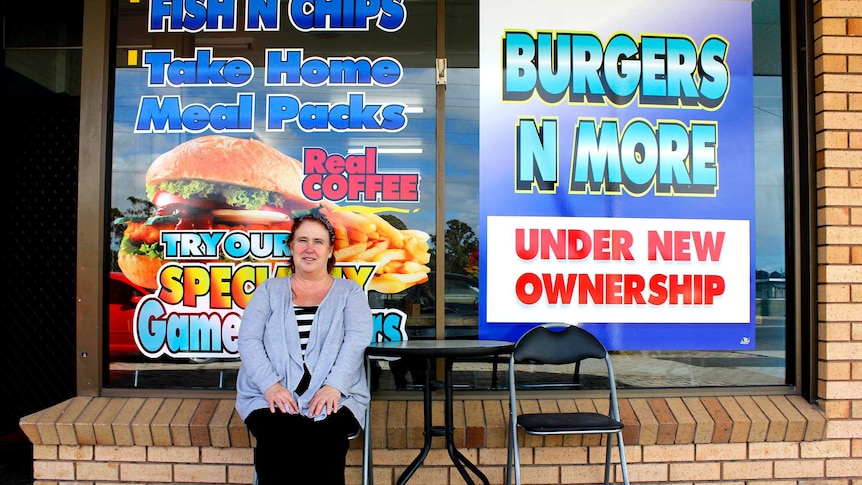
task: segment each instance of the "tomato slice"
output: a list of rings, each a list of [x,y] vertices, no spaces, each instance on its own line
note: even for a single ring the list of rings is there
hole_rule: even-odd
[[[267,210],[242,210],[218,209],[212,211],[214,218],[220,221],[237,224],[267,224],[284,222],[289,220],[289,216],[282,212]]]

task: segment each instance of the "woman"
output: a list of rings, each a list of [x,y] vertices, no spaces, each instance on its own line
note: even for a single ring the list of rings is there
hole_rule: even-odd
[[[334,250],[335,233],[332,226],[323,215],[313,214],[296,218],[288,239],[293,273],[288,277],[268,279],[258,287],[243,314],[238,340],[241,365],[238,376],[236,409],[257,441],[254,456],[259,485],[285,483],[300,476],[314,477],[309,483],[344,484],[345,459],[349,445],[348,436],[364,427],[365,412],[370,400],[369,389],[364,367],[364,352],[372,337],[373,327],[371,312],[365,293],[355,282],[330,276],[335,263]]]

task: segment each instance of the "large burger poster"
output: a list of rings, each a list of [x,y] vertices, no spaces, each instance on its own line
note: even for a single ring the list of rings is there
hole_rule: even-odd
[[[134,299],[127,330],[139,354],[147,357],[206,358],[237,358],[236,338],[242,313],[257,286],[265,279],[288,275],[289,250],[286,243],[293,217],[314,211],[327,215],[336,230],[336,276],[353,280],[384,303],[373,302],[376,340],[404,340],[405,312],[385,306],[385,297],[428,281],[430,259],[429,229],[434,227],[434,199],[423,176],[434,171],[434,150],[400,152],[390,148],[415,138],[414,131],[427,128],[434,110],[422,105],[422,85],[433,88],[433,70],[406,69],[396,57],[328,47],[332,55],[309,55],[303,42],[316,34],[366,36],[396,35],[407,23],[407,6],[399,2],[379,2],[364,9],[336,12],[312,9],[313,2],[232,2],[221,3],[153,2],[148,5],[123,5],[149,34],[177,48],[121,48],[115,83],[111,195],[114,265],[113,279],[137,288],[145,295]],[[271,46],[244,53],[228,44],[247,42],[244,31]]]
[[[545,322],[577,323],[597,335],[609,349],[628,350],[754,349],[754,165],[751,3],[746,1],[618,0],[573,3],[562,0],[527,2],[483,0],[480,4],[480,233],[481,296],[480,337],[515,340],[533,325]]]

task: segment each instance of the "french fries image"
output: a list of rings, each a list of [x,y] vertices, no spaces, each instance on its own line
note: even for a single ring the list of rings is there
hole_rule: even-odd
[[[377,214],[356,212],[348,209],[331,206],[323,210],[335,229],[335,257],[338,262],[372,262],[378,264],[377,272],[369,285],[369,289],[384,293],[396,293],[428,280],[430,255],[429,236],[426,232],[418,230],[399,230]]]

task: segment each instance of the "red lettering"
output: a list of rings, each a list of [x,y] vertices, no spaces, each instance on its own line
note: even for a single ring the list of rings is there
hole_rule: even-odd
[[[648,231],[648,260],[653,261],[660,256],[662,260],[691,261],[691,246],[694,245],[694,251],[698,261],[718,261],[720,258],[725,232],[714,233],[710,232],[702,233],[698,231],[691,232],[687,231],[664,231],[661,235],[656,231]]]
[[[595,249],[594,256],[594,260],[610,260],[610,230],[596,230],[594,233]]]
[[[332,174],[338,174],[344,172],[345,162],[344,158],[337,154],[332,155],[328,156],[325,162],[325,166],[327,173]]]
[[[419,201],[419,179],[418,175],[405,174],[401,176],[402,189],[401,193],[402,194],[401,200],[410,201]]]
[[[620,231],[613,231],[615,237],[613,249],[614,250],[613,259],[618,260],[622,259],[629,260],[635,259],[631,253],[631,247],[633,243],[633,235],[628,231],[622,230]]]
[[[302,192],[305,197],[312,201],[320,201],[322,197],[321,191],[322,175],[317,174],[305,175],[302,184]]]
[[[567,305],[571,303],[572,296],[575,283],[575,279],[577,275],[573,274],[566,275],[566,280],[563,279],[564,275],[560,274],[553,275],[553,281],[550,275],[544,273],[543,280],[546,290],[548,303],[555,304],[559,302]]]
[[[588,295],[595,304],[603,304],[604,293],[603,289],[604,283],[604,274],[599,274],[595,275],[595,282],[591,281],[589,275],[585,274],[581,274],[579,280],[579,304],[586,304]]]
[[[538,232],[534,229],[529,230],[529,245],[525,244],[525,229],[515,229],[515,252],[518,257],[523,260],[531,260],[536,256],[538,243]]]
[[[704,302],[709,305],[713,304],[714,298],[716,296],[723,295],[725,288],[725,282],[722,276],[716,275],[705,275],[705,283]]]
[[[383,200],[405,200],[400,189],[401,185],[401,176],[384,175],[379,180],[379,183],[376,183],[372,186],[368,190],[375,193],[380,192]],[[380,176],[373,177],[376,179]]]
[[[667,276],[662,274],[655,274],[650,279],[650,288],[651,294],[648,300],[649,304],[658,306],[663,304],[667,301],[668,293],[664,283],[667,281]]]
[[[347,192],[347,199],[353,201],[360,201],[360,195],[365,193],[367,187],[365,186],[366,178],[362,176],[354,175],[349,177],[346,181],[349,185]]]
[[[345,169],[348,174],[357,174],[368,173],[365,169],[365,157],[360,155],[348,155],[345,160]]]
[[[566,258],[565,241],[565,230],[559,228],[556,232],[556,238],[549,229],[541,229],[541,259],[546,260],[550,259],[550,255],[553,254],[555,259],[559,260]]]
[[[670,231],[664,231],[663,236],[659,236],[658,231],[649,231],[648,236],[648,260],[653,261],[657,260],[657,252],[660,253],[662,260],[672,260],[672,243],[670,248],[663,242],[670,239]]]
[[[674,260],[679,261],[690,261],[689,246],[690,232],[686,231],[674,231]]]
[[[377,172],[377,147],[366,147],[365,152],[365,160],[366,166],[365,173],[371,174]]]
[[[321,185],[324,198],[333,201],[338,201],[346,197],[348,189],[348,180],[345,175],[339,174],[330,174],[323,179]]]
[[[573,305],[573,296],[578,295],[575,304],[584,305],[591,303],[599,305],[643,305],[647,304],[655,306],[668,305],[712,305],[716,297],[724,293],[725,287],[724,279],[717,275],[677,275],[653,274],[648,281],[640,274],[588,274],[584,273],[570,274],[544,273],[540,275],[532,273],[526,273],[517,278],[515,292],[520,303],[531,305],[544,299],[548,305]],[[518,237],[525,237],[522,229]],[[649,296],[644,295],[648,288]]]
[[[516,282],[516,295],[519,301],[525,304],[531,305],[537,303],[541,297],[542,293],[542,281],[537,275],[530,273],[526,273],[521,275]]]
[[[643,276],[636,274],[627,274],[625,280],[625,304],[645,304],[645,301],[643,297],[643,292],[645,288],[645,282]]]
[[[327,154],[325,150],[318,148],[305,148],[303,153],[304,173],[309,174],[318,173],[316,174],[327,173],[323,167],[323,163],[326,159]]]
[[[680,275],[668,275],[669,282],[668,283],[668,300],[671,305],[679,304],[681,298],[683,304],[691,304],[692,300],[691,291],[691,275],[682,275],[682,280],[680,281]]]
[[[693,275],[693,285],[692,294],[694,299],[693,303],[697,305],[702,304],[703,288],[703,275]]]
[[[717,239],[713,240],[715,233],[709,232],[700,237],[700,232],[694,232],[694,241],[695,251],[699,261],[704,261],[708,258],[712,261],[718,261],[720,258],[725,232],[722,231],[717,233]]]
[[[587,258],[592,250],[592,241],[588,234],[582,230],[568,230],[568,255],[569,259],[578,260]]]
[[[409,174],[384,174],[383,179],[382,188],[383,200],[400,201],[419,201],[418,180],[418,176]]]
[[[623,300],[622,295],[623,290],[622,279],[623,279],[621,274],[608,274],[605,280],[605,304],[622,304]]]

